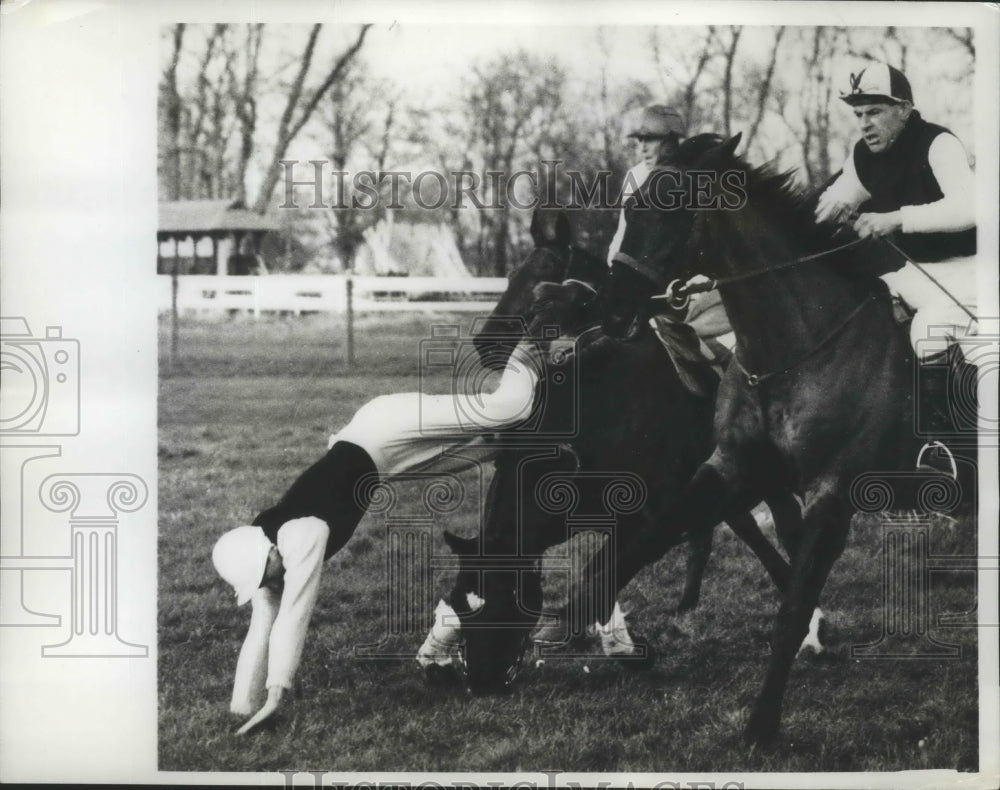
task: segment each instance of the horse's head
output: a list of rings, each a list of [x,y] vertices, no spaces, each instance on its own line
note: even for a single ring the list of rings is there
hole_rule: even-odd
[[[615,337],[624,337],[644,316],[643,309],[651,295],[663,292],[673,280],[686,278],[693,273],[689,244],[698,219],[717,196],[712,193],[720,188],[721,175],[731,161],[741,135],[725,140],[717,135],[703,134],[691,138],[680,146],[668,165],[655,170],[625,205],[626,228],[620,249],[614,257],[611,274],[602,292],[601,307],[604,332]]]
[[[478,328],[474,342],[482,364],[492,370],[502,370],[515,346],[526,334],[529,314],[534,298],[534,287],[543,282],[562,282],[570,262],[572,240],[569,222],[565,212],[539,209],[534,212],[530,230],[535,247],[528,255],[509,275],[507,288],[490,315]]]
[[[533,287],[527,314],[527,335],[534,338],[551,337],[549,328],[558,327],[560,337],[574,337],[594,322],[600,291],[607,279],[609,272],[604,260],[576,247],[570,249],[569,261],[560,281],[541,281]]]
[[[448,601],[460,621],[459,651],[463,676],[468,690],[475,694],[503,692],[508,688],[519,671],[530,634],[537,622],[543,601],[539,570],[518,567],[480,552],[480,541],[473,538],[461,538],[446,531],[444,537],[450,548],[460,559],[459,571]]]

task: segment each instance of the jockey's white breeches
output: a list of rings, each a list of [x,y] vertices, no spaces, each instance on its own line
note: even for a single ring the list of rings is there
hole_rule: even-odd
[[[926,274],[908,261],[902,269],[882,276],[891,291],[901,298],[915,313],[911,324],[910,337],[914,350],[922,361],[945,351],[949,343],[976,334],[976,326],[964,308],[976,315],[976,257],[962,257],[939,262],[920,264]],[[941,288],[933,282],[930,277],[940,283]]]
[[[348,425],[330,437],[328,447],[339,441],[352,442],[368,452],[380,474],[385,477],[416,471],[438,473],[455,472],[474,467],[495,457],[498,451],[486,439],[494,433],[516,427],[533,415],[536,386],[541,376],[542,364],[535,343],[522,343],[512,354],[493,393],[437,395],[417,393],[400,393],[376,397],[358,410]]]
[[[735,346],[735,336],[719,294],[717,290],[691,294],[686,321],[694,330],[700,339],[714,339],[732,351]],[[703,351],[709,359],[714,358],[713,354],[702,343]]]

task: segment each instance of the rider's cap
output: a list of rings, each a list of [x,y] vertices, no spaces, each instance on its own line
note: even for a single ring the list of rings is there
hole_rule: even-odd
[[[213,548],[212,561],[219,575],[234,588],[238,605],[244,605],[261,585],[272,545],[260,527],[254,526],[241,526],[228,531],[220,537]]]
[[[637,126],[629,133],[628,137],[666,137],[672,133],[682,137],[685,133],[685,125],[679,112],[673,108],[662,105],[652,105],[645,108]]]
[[[880,62],[872,62],[856,74],[850,73],[850,90],[846,93],[842,93],[840,98],[851,106],[874,103],[898,103],[905,101],[913,103],[911,86],[904,74],[896,68]]]

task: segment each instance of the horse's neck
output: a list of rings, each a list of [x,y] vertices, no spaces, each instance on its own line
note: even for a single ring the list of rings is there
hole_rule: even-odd
[[[860,289],[818,261],[808,261],[767,274],[761,274],[720,289],[720,294],[736,336],[744,363],[758,369],[768,369],[784,364],[791,356],[802,353],[822,341],[836,324],[858,304]],[[790,238],[755,227],[751,233],[716,232],[715,238],[732,240],[717,252],[726,276],[743,275],[750,271],[768,269],[805,256],[806,252]]]

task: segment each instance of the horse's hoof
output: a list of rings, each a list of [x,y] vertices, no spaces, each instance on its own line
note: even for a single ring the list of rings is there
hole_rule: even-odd
[[[637,653],[629,655],[621,655],[616,657],[623,667],[636,671],[643,671],[651,669],[654,665],[656,660],[656,655],[652,645],[646,642],[636,642]]]
[[[435,664],[433,663],[424,668],[424,678],[427,685],[433,688],[440,688],[455,685],[458,680],[458,674],[452,667]]]
[[[808,662],[814,664],[836,664],[843,663],[845,659],[843,655],[834,652],[828,649],[825,649],[819,652],[812,650],[804,651],[802,657]]]
[[[763,751],[773,748],[778,730],[778,722],[764,721],[764,715],[752,715],[743,733],[743,741],[752,748]]]
[[[752,751],[763,752],[773,751],[775,747],[776,739],[775,737],[776,733],[769,734],[757,733],[752,733],[745,731],[743,735],[744,742]]]

